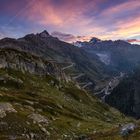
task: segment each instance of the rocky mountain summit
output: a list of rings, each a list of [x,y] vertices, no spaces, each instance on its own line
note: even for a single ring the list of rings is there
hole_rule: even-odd
[[[54,76],[58,79],[65,80],[67,79],[65,75],[61,69],[59,65],[58,65],[54,62],[49,62],[46,60],[38,56],[22,51],[16,50],[17,49],[7,48],[4,48],[0,49],[0,68],[3,69],[8,69],[19,70],[25,73],[26,72],[28,72],[32,74],[41,75],[50,75]]]

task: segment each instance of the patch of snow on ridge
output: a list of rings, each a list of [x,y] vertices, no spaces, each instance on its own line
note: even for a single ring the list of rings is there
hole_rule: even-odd
[[[102,53],[97,53],[95,54],[99,57],[100,61],[102,61],[104,64],[109,65],[110,63],[110,56],[108,54]]]
[[[79,48],[82,47],[82,43],[78,41],[76,42],[74,42],[73,45],[79,47]]]

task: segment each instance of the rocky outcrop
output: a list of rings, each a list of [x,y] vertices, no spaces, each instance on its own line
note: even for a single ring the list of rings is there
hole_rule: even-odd
[[[30,114],[28,117],[33,120],[34,123],[46,123],[47,125],[48,121],[44,116],[41,116],[43,115],[32,113],[34,114]]]
[[[133,123],[128,123],[130,124],[126,124],[121,128],[120,133],[123,137],[126,136],[127,136],[131,133],[136,129],[136,125]]]
[[[2,118],[6,116],[6,113],[16,113],[17,112],[10,103],[0,103],[0,118]]]
[[[28,52],[21,51],[14,49],[2,48],[4,49],[0,49],[0,68],[4,68],[9,69],[19,70],[23,72],[28,72],[32,74],[43,75],[51,75],[56,77],[57,79],[66,80],[66,76],[65,75],[59,66],[54,62],[50,62],[45,60],[38,56],[32,54]],[[9,78],[8,76],[7,78]]]

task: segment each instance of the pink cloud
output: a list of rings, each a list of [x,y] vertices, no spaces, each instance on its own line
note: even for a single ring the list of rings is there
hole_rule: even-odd
[[[97,10],[97,3],[101,2],[101,0],[87,1],[83,0],[79,0],[71,1],[67,0],[61,5],[54,5],[51,0],[39,0],[41,1],[36,1],[26,14],[27,18],[31,21],[33,22],[37,22],[41,25],[46,26],[50,26],[55,30],[74,33],[81,34],[81,30],[83,33],[84,34],[90,34],[94,32],[92,31],[99,32],[103,31],[103,29],[102,27],[98,27],[98,24],[95,22],[93,23],[94,18],[89,18],[84,15],[89,9],[93,9],[92,13],[93,12]],[[94,29],[93,27],[94,25]]]
[[[88,8],[89,2],[88,5],[82,6],[86,3],[82,0],[77,0],[73,2],[68,1],[64,3],[63,3],[62,7],[60,4],[59,7],[53,4],[51,0],[42,0],[40,1],[35,1],[37,2],[33,4],[35,5],[29,10],[28,18],[34,20],[38,18],[39,20],[38,22],[41,24],[46,25],[50,24],[51,25],[64,26],[65,24],[74,22],[77,17],[77,16],[81,16],[84,11],[87,6]]]
[[[86,36],[90,36],[92,35],[103,38],[103,39],[112,38],[123,38],[132,35],[134,35],[139,32],[138,25],[139,27],[140,22],[139,18],[134,17],[130,17],[124,20],[122,19],[118,19],[118,21],[115,21],[114,17],[119,14],[129,12],[127,11],[132,11],[138,8],[140,8],[140,3],[138,0],[128,1],[123,3],[104,10],[100,15],[98,20],[94,17],[90,18],[83,14],[90,9],[93,9],[93,13],[98,11],[98,5],[101,1],[98,4],[97,1],[93,1],[87,2],[83,0],[67,1],[62,4],[64,5],[60,5],[58,6],[53,4],[51,0],[43,0],[41,1],[36,1],[36,2],[33,7],[29,10],[28,17],[29,19],[34,21],[36,20],[39,24],[49,26],[47,25],[54,27],[54,30],[73,33],[82,34]],[[99,24],[105,21],[103,20],[107,20],[108,24],[110,21],[110,27],[106,25],[101,25]],[[112,25],[113,29],[114,27],[116,28],[111,31],[109,31]],[[112,23],[114,19],[115,23]]]
[[[128,39],[127,41],[130,43],[140,43],[140,40],[134,39]]]
[[[58,32],[55,31],[54,33],[53,31],[51,35],[58,38],[63,41],[71,43],[73,42],[80,41],[88,41],[93,37],[89,36],[75,36],[71,34],[64,33]]]
[[[109,8],[104,10],[101,14],[102,18],[103,17],[113,18],[118,15],[120,15],[120,16],[129,12],[130,12],[130,16],[131,16],[131,12],[134,11],[136,11],[136,9],[139,10],[140,6],[140,1],[138,0],[131,0],[133,1],[129,0],[131,1],[127,1],[123,3],[119,4],[115,6],[113,6]],[[114,16],[112,16],[113,14]]]
[[[78,35],[82,36],[79,39],[87,40],[91,38],[91,36],[95,36],[102,39],[114,39],[123,38],[123,39],[140,34],[140,27],[139,29],[140,21],[140,16],[137,10],[138,9],[140,8],[140,4],[139,0],[130,0],[102,9],[100,9],[102,4],[109,2],[109,0],[70,0],[61,0],[62,3],[58,2],[57,4],[52,0],[30,0],[32,1],[25,0],[25,3],[29,2],[27,3],[29,4],[25,7],[21,8],[20,12],[22,12],[16,17],[24,19],[33,25],[35,24],[35,26],[32,30],[36,28],[37,31],[45,27],[46,29],[48,28],[51,32],[55,30],[55,31],[64,32],[72,34],[74,34],[74,36],[69,36],[68,41],[76,39],[77,41],[78,37]],[[7,6],[7,7],[12,14],[12,9],[15,14],[17,10],[18,12],[18,4],[22,2],[20,2],[16,0],[13,1],[13,5],[10,1],[11,5]],[[61,38],[66,37],[61,35]],[[36,27],[40,27],[39,29]],[[130,12],[130,17],[129,15]]]

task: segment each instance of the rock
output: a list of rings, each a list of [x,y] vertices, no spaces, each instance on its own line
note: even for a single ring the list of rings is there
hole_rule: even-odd
[[[47,125],[48,121],[46,118],[47,117],[41,116],[43,115],[32,113],[34,114],[29,115],[28,117],[31,119],[33,119],[33,122],[38,123],[46,123]]]
[[[94,129],[93,134],[96,134],[98,132],[95,130]]]
[[[26,138],[29,139],[30,139],[30,137],[27,133],[26,135]]]
[[[2,87],[1,86],[1,90],[6,91],[8,91],[8,88]],[[0,95],[1,96],[2,96],[4,95]]]
[[[27,121],[26,124],[29,125],[30,125],[30,122]]]
[[[0,110],[0,118],[4,118],[6,115],[6,113],[2,110]]]
[[[34,133],[30,133],[30,139],[33,140],[34,140],[35,136],[35,134]]]
[[[110,118],[106,118],[108,119],[106,121],[110,123],[111,122],[112,122]]]
[[[77,125],[78,129],[81,125],[81,124],[80,121]]]
[[[6,116],[6,112],[10,113],[14,112],[12,113],[16,113],[17,112],[10,103],[0,103],[0,118],[2,118]]]
[[[0,110],[3,110],[9,112],[15,112],[16,113],[17,112],[10,103],[0,103]]]
[[[50,132],[46,130],[45,126],[44,128],[41,124],[37,125],[40,127],[41,131],[43,131],[46,135],[50,136]]]
[[[39,34],[42,38],[46,38],[46,37],[50,36],[48,32],[46,30],[44,31],[43,32]]]
[[[25,108],[33,112],[36,110],[32,107],[27,105],[24,105]]]
[[[120,133],[122,136],[126,136],[133,132],[136,128],[136,125],[132,123],[131,123],[124,125],[121,129]]]
[[[15,78],[7,74],[6,75],[0,76],[0,82],[7,83],[8,81],[12,81],[19,84],[23,84],[23,81],[21,79],[17,78]]]
[[[46,128],[42,127],[40,128],[45,134],[47,132]]]
[[[28,104],[33,105],[34,105],[34,102],[27,100],[25,100]]]
[[[65,134],[64,135],[63,133],[63,137],[66,138],[69,136]]]
[[[49,62],[43,59],[42,57],[34,55],[33,53],[28,52],[24,52],[18,49],[13,49],[1,48],[0,51],[0,68],[18,70],[22,71],[23,73],[28,72],[32,74],[36,74],[41,76],[52,75],[56,77],[58,79],[65,80],[66,82],[66,76],[64,76],[64,72],[61,69],[59,65],[54,62]],[[19,85],[23,84],[23,81],[19,79],[12,77],[7,76],[6,79],[9,78],[13,81],[19,84]],[[0,77],[0,81],[2,82],[6,81],[7,83],[7,80],[5,80],[5,77]],[[42,33],[43,37],[46,33]],[[55,85],[55,83],[51,83],[54,85]]]

